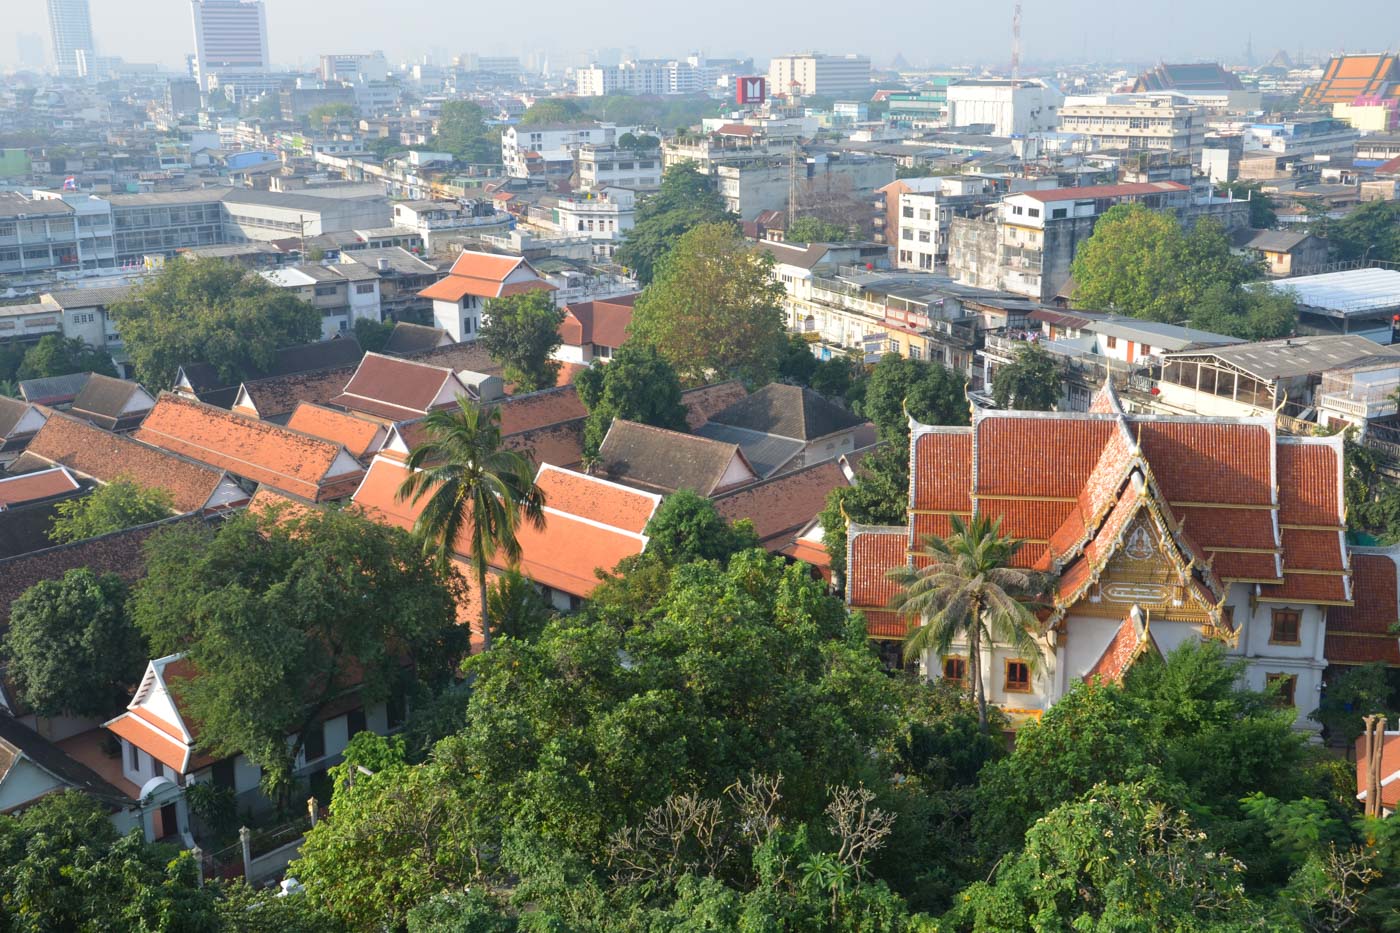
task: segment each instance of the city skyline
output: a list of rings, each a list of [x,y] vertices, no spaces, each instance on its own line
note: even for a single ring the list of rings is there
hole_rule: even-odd
[[[564,66],[582,58],[589,48],[636,47],[644,55],[679,56],[693,49],[675,47],[677,28],[684,28],[688,43],[715,57],[741,52],[759,58],[812,48],[833,53],[857,52],[870,55],[878,67],[899,55],[912,64],[980,64],[995,68],[1009,60],[1012,1],[1000,0],[977,15],[900,8],[885,15],[838,20],[807,3],[765,7],[765,22],[783,22],[782,31],[758,28],[750,22],[751,6],[732,0],[711,3],[703,22],[684,22],[637,0],[612,4],[607,22],[581,22],[559,31],[522,32],[514,23],[456,25],[438,5],[421,0],[396,3],[397,19],[386,24],[372,0],[343,0],[333,18],[311,0],[273,0],[267,3],[267,25],[275,66],[312,67],[320,53],[383,50],[392,63],[428,55],[438,59],[465,52],[520,55],[541,50]],[[1245,8],[1188,0],[1166,7],[1132,10],[1100,0],[1065,0],[1059,4],[1024,3],[1023,58],[1030,69],[1045,63],[1091,61],[1221,60],[1239,64],[1251,44],[1256,61],[1265,61],[1280,49],[1314,59],[1339,51],[1378,50],[1400,44],[1400,26],[1391,28],[1395,35],[1377,35],[1371,10],[1355,0],[1340,0],[1326,23],[1305,22],[1301,3],[1292,17],[1287,4],[1262,21]],[[194,51],[189,0],[96,0],[92,4],[93,31],[99,53],[176,68]],[[8,21],[13,35],[49,32],[46,0],[20,0]],[[540,21],[567,21],[571,9],[553,0],[544,0],[538,11]],[[19,57],[15,42],[0,47],[0,62],[13,66]],[[1209,28],[1180,28],[1189,23],[1207,23]],[[1001,17],[1006,28],[988,28]]]

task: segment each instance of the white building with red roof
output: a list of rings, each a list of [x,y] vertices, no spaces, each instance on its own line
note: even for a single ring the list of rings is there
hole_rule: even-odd
[[[1358,602],[1353,563],[1345,538],[1341,438],[1279,437],[1272,418],[1184,418],[1125,414],[1111,390],[1104,389],[1086,414],[977,410],[970,428],[912,425],[909,524],[898,528],[849,527],[847,603],[865,614],[872,639],[899,641],[918,623],[888,609],[896,587],[886,576],[897,565],[919,566],[923,538],[950,534],[952,518],[978,515],[1001,521],[1002,533],[1024,542],[1014,563],[1053,576],[1054,584],[1040,616],[1040,659],[1021,657],[1004,644],[983,645],[980,661],[989,699],[1014,714],[1037,716],[1082,679],[1096,676],[1119,681],[1133,661],[1150,651],[1165,654],[1188,640],[1217,639],[1246,661],[1246,680],[1257,690],[1278,680],[1282,697],[1296,708],[1298,729],[1318,729],[1307,717],[1317,706],[1325,669],[1339,644],[1359,649],[1339,662],[1398,661],[1395,636],[1367,629],[1365,646],[1353,645]],[[960,680],[968,675],[967,645],[955,642],[944,654],[922,659],[928,674]],[[1365,615],[1396,615],[1394,567],[1377,588],[1388,607]]]
[[[488,300],[536,291],[555,291],[554,287],[545,281],[529,262],[522,257],[463,250],[446,276],[417,294],[433,302],[434,322],[457,342],[473,340],[480,331],[483,311]]]

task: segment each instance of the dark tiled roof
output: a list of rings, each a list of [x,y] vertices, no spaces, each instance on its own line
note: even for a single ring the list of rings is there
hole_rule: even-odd
[[[81,392],[91,374],[87,373],[79,373],[61,376],[27,380],[21,380],[18,385],[21,395],[25,400],[33,403],[50,405],[70,402]]]
[[[114,573],[127,582],[133,582],[145,575],[144,543],[156,531],[181,522],[201,520],[191,516],[181,516],[69,544],[54,546],[17,557],[0,561],[0,634],[7,630],[12,602],[39,581],[61,578],[69,569],[88,568],[95,573]]]
[[[860,425],[863,420],[808,388],[774,383],[765,387],[710,417],[711,422],[804,441],[809,441]]]
[[[357,364],[365,353],[354,337],[340,337],[279,349],[272,366],[264,373],[250,373],[249,378],[256,379],[283,376]],[[204,401],[214,404],[219,402],[204,398],[205,393],[220,389],[233,389],[228,404],[232,403],[237,386],[220,377],[215,367],[205,362],[200,361],[183,364],[181,368],[196,394]]]
[[[829,460],[715,497],[715,505],[720,514],[731,522],[743,519],[752,521],[761,543],[772,551],[790,545],[792,536],[798,533],[823,510],[828,493],[833,489],[850,485],[839,460]]]
[[[432,350],[440,346],[448,336],[445,329],[403,322],[397,322],[394,327],[382,351],[389,354],[410,354]]]
[[[31,410],[30,403],[0,395],[0,440],[9,435],[25,414]]]
[[[113,430],[128,426],[132,428],[149,409],[149,405],[134,413],[123,413],[135,393],[143,391],[139,385],[133,382],[93,373],[72,403],[72,413],[108,430]]]
[[[323,404],[341,394],[355,372],[356,366],[350,365],[341,367],[247,381],[240,386],[247,394],[259,417],[265,420],[276,419],[289,414],[302,402]]]
[[[615,418],[599,451],[599,470],[602,475],[615,481],[639,485],[665,492],[688,489],[707,497],[721,489],[727,473],[737,457],[741,459],[746,479],[740,482],[751,482],[757,479],[737,445]],[[738,485],[731,480],[730,487]]]

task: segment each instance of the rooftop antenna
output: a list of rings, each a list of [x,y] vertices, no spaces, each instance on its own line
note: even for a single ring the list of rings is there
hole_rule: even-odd
[[[1012,31],[1011,74],[1012,79],[1017,81],[1020,77],[1022,4],[1018,0],[1014,7]]]

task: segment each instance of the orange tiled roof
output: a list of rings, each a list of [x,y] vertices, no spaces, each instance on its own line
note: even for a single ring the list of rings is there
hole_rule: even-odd
[[[1161,656],[1161,651],[1145,622],[1135,617],[1135,609],[1129,612],[1101,656],[1083,677],[1085,682],[1101,679],[1108,682],[1121,683],[1131,665],[1145,652],[1150,650]]]
[[[341,444],[353,457],[360,458],[371,452],[374,444],[384,430],[383,425],[310,403],[300,402],[285,425],[290,429]]]
[[[599,582],[595,572],[611,570],[622,558],[642,553],[646,544],[642,533],[661,497],[543,464],[535,479],[545,496],[545,528],[538,529],[526,522],[516,532],[522,550],[521,571],[538,583],[581,597],[587,597]],[[376,519],[408,529],[414,524],[424,502],[398,502],[395,495],[407,471],[402,463],[377,457],[353,498],[356,505]],[[454,550],[463,555],[471,553],[465,541],[460,541]],[[492,556],[491,564],[502,570],[506,564]]]
[[[716,508],[723,517],[731,522],[743,519],[752,521],[761,543],[770,550],[777,548],[788,554],[792,546],[791,536],[805,528],[823,509],[830,490],[850,485],[840,463],[835,460],[829,460],[721,495],[714,500]],[[825,561],[825,548],[818,547]],[[815,563],[808,555],[801,558]]]
[[[347,453],[341,445],[269,423],[255,420],[169,393],[164,392],[135,435],[138,440],[169,450],[312,501],[323,501],[350,495],[364,471]]]
[[[115,434],[63,413],[51,412],[47,421],[27,447],[25,455],[52,464],[63,464],[78,473],[106,483],[125,475],[144,487],[162,489],[171,494],[173,507],[180,512],[195,512],[206,505],[224,480],[224,471],[146,443],[127,435]]]
[[[0,478],[0,511],[12,506],[77,490],[80,486],[65,469],[53,469],[6,478]]]
[[[554,291],[554,287],[538,277],[525,258],[465,251],[456,259],[447,276],[418,293],[419,297],[455,302],[468,295],[484,298],[496,298],[538,290]],[[505,281],[522,266],[535,276],[532,280],[510,283]]]
[[[1390,627],[1400,621],[1400,611],[1397,607],[1397,569],[1393,558],[1386,554],[1357,553],[1352,557],[1354,605],[1329,607],[1327,611],[1327,631],[1324,654],[1329,663],[1356,664],[1380,661],[1393,666],[1400,666],[1400,638],[1390,632]]]
[[[1330,60],[1319,82],[1305,90],[1299,105],[1305,108],[1325,108],[1337,103],[1351,103],[1361,96],[1384,96],[1393,94],[1400,81],[1400,62],[1394,54],[1339,55]]]
[[[191,750],[183,741],[173,738],[134,711],[128,711],[105,725],[107,729],[149,754],[178,773],[186,773]]]
[[[852,524],[848,532],[848,562],[847,601],[853,607],[884,610],[898,591],[898,586],[887,578],[888,571],[907,564],[908,533],[906,528],[879,528]]]

